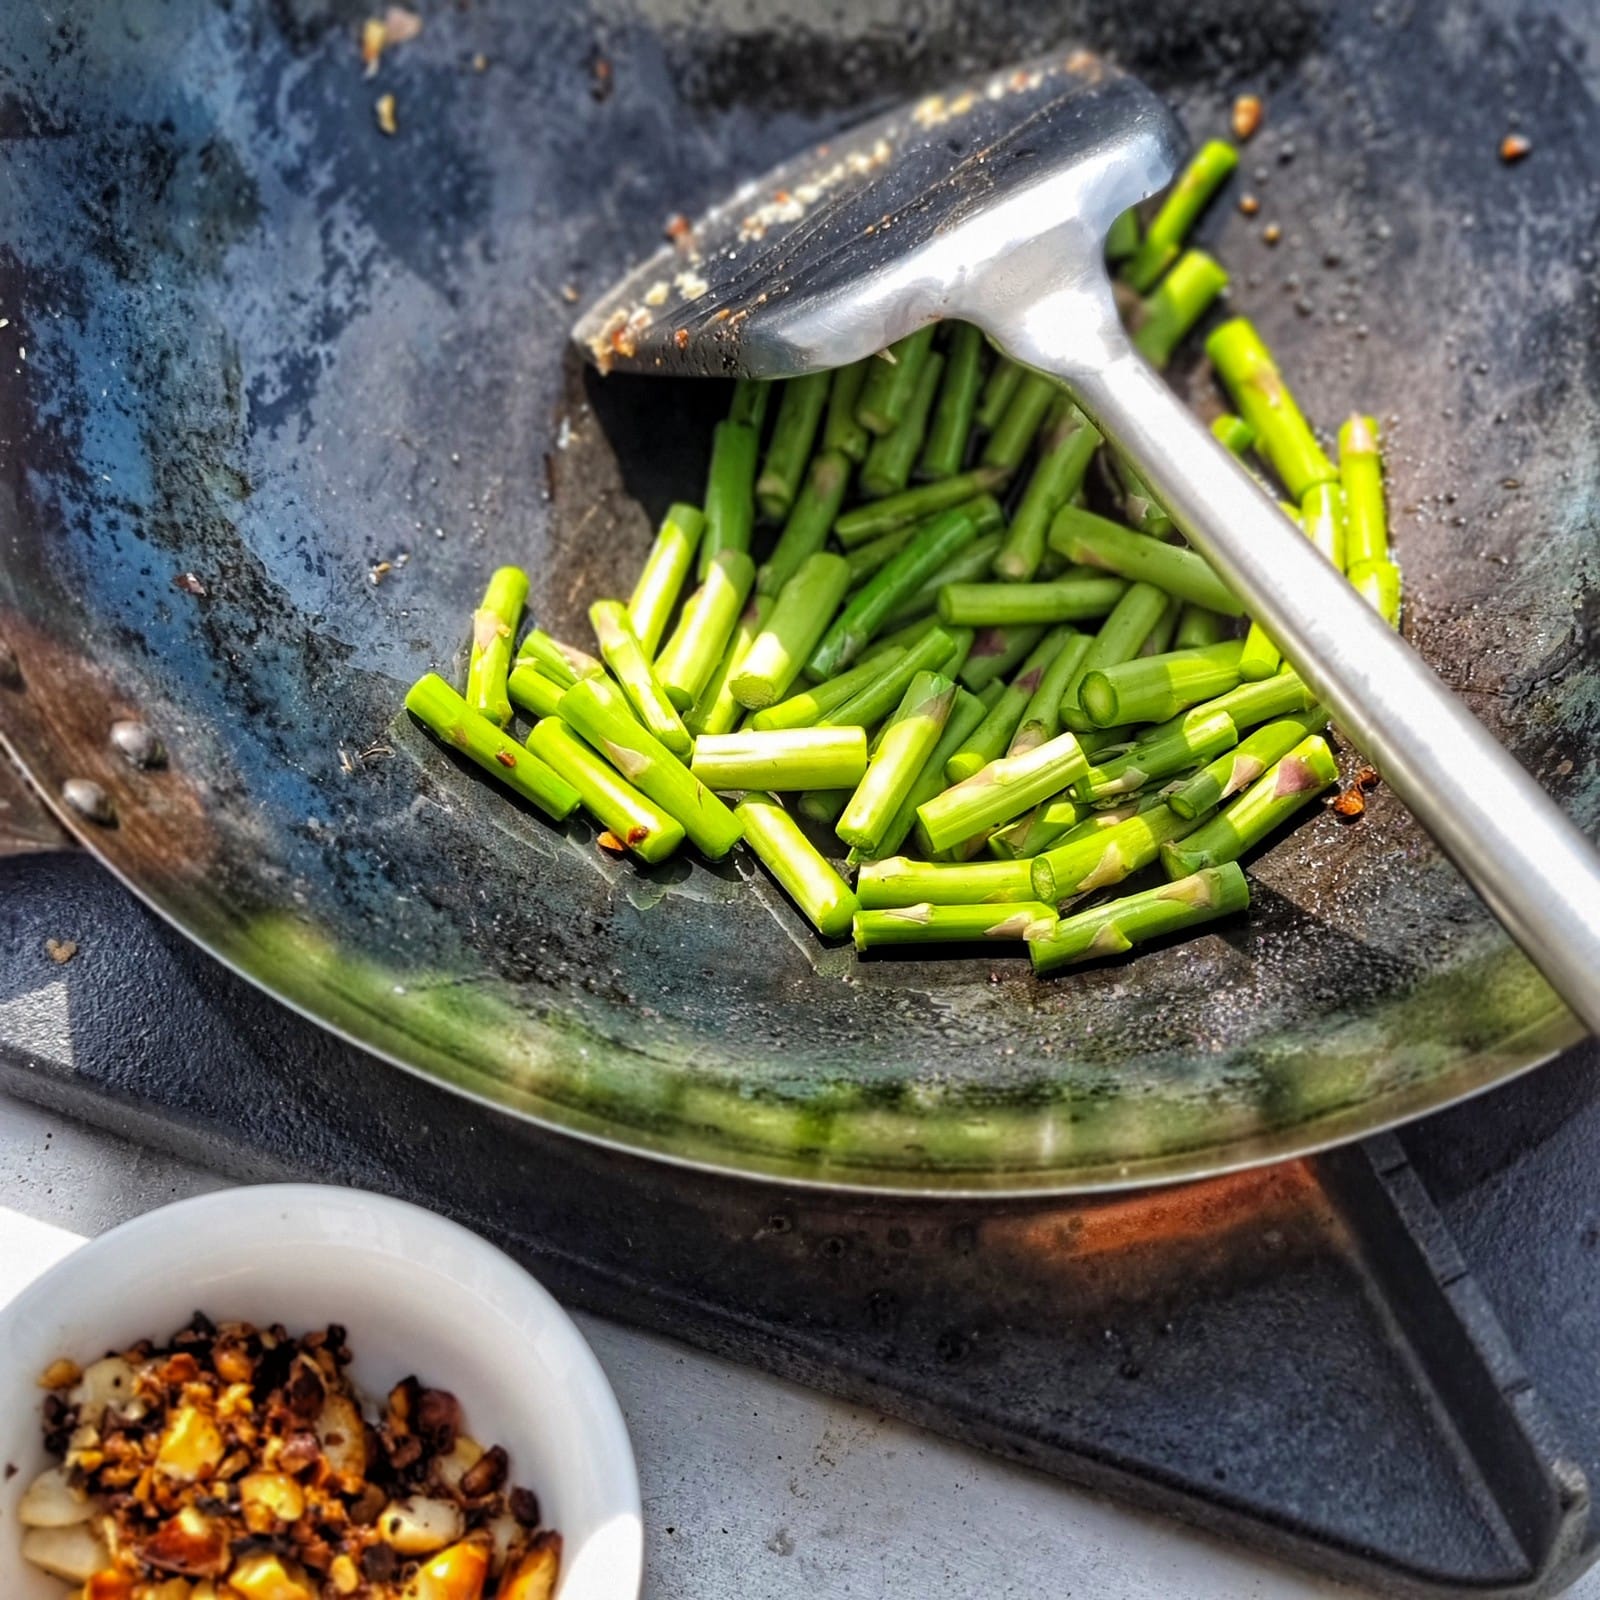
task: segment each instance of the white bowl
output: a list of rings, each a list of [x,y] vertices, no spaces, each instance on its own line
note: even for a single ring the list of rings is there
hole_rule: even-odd
[[[637,1473],[622,1415],[600,1365],[572,1321],[541,1286],[505,1255],[468,1230],[409,1204],[359,1191],[310,1184],[227,1189],[161,1208],[92,1240],[51,1269],[0,1312],[0,1595],[7,1600],[60,1600],[67,1586],[22,1562],[16,1508],[24,1488],[49,1462],[41,1445],[39,1372],[59,1355],[84,1363],[145,1336],[163,1340],[200,1309],[212,1318],[284,1323],[293,1334],[335,1322],[348,1328],[354,1382],[366,1397],[379,1397],[408,1373],[457,1394],[472,1436],[508,1449],[513,1481],[536,1491],[545,1524],[559,1530],[565,1543],[558,1600],[634,1600],[642,1579],[642,1525]]]

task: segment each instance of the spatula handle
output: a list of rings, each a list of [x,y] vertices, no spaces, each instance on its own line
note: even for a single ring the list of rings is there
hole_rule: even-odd
[[[1600,858],[1593,845],[1423,662],[1290,523],[1255,482],[1131,348],[1111,346],[1094,370],[1066,373],[1079,404],[1105,436],[1135,463],[1174,522],[1217,569],[1355,743],[1463,873],[1506,929],[1589,1029],[1600,1034]]]

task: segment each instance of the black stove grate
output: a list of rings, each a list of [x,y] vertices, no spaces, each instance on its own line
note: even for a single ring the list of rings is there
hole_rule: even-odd
[[[1172,1190],[1084,1203],[857,1200],[698,1175],[548,1137],[396,1071],[330,1038],[227,973],[152,916],[85,857],[51,855],[0,862],[0,1082],[17,1094],[243,1178],[317,1177],[390,1191],[447,1211],[506,1246],[567,1300],[856,1400],[1389,1594],[1553,1595],[1573,1579],[1595,1543],[1587,1484],[1600,1470],[1600,1370],[1591,1343],[1600,1284],[1600,1171],[1584,1156],[1600,1146],[1600,1075],[1592,1048],[1426,1123],[1329,1156]],[[58,967],[42,948],[47,939],[76,939],[77,957]]]

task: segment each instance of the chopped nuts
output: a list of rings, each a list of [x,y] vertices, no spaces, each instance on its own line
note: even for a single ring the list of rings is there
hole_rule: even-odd
[[[226,1453],[221,1432],[210,1416],[193,1407],[185,1407],[178,1412],[166,1429],[156,1456],[157,1470],[172,1478],[185,1482],[193,1482],[215,1469]]]
[[[1524,158],[1531,152],[1532,146],[1531,141],[1524,135],[1513,133],[1503,138],[1499,147],[1499,157],[1503,163],[1512,164]]]
[[[510,1484],[507,1452],[470,1437],[456,1396],[410,1377],[393,1387],[376,1425],[364,1418],[346,1372],[351,1358],[344,1329],[336,1325],[292,1339],[283,1328],[214,1323],[199,1313],[161,1349],[147,1340],[83,1368],[63,1358],[40,1375],[45,1444],[59,1462],[35,1478],[17,1504],[25,1559],[76,1586],[69,1600],[341,1600],[549,1600],[559,1571],[560,1538],[539,1528],[538,1500],[529,1490]]]
[[[380,1515],[378,1526],[382,1540],[402,1555],[419,1555],[430,1554],[461,1538],[465,1530],[464,1518],[459,1508],[449,1501],[419,1497],[393,1503]]]
[[[89,1521],[93,1510],[90,1500],[82,1491],[71,1484],[64,1469],[57,1467],[42,1472],[24,1493],[17,1507],[17,1518],[24,1527],[66,1527]]]
[[[1264,104],[1260,96],[1252,94],[1237,96],[1232,107],[1231,122],[1234,136],[1242,142],[1251,138],[1261,125],[1264,113]]]
[[[53,1575],[74,1583],[84,1584],[110,1563],[109,1550],[97,1532],[87,1522],[68,1527],[31,1527],[23,1534],[21,1549],[24,1559]]]

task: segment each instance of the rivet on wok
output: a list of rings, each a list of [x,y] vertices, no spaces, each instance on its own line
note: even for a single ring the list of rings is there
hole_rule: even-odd
[[[89,779],[73,778],[62,783],[61,794],[66,804],[86,819],[102,825],[112,825],[116,819],[115,807],[109,794],[99,783]]]
[[[166,761],[166,752],[160,740],[146,724],[133,719],[120,719],[112,724],[110,734],[112,745],[133,765],[140,768],[162,767]]]

